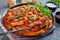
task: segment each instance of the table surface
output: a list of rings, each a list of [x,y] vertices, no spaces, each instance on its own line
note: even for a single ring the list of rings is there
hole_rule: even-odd
[[[38,39],[39,40],[60,40],[60,25],[59,24],[55,22],[54,24],[56,27],[55,31],[51,34],[42,38]],[[7,5],[7,1],[9,0],[0,0],[0,15],[4,13],[6,9],[7,10],[8,9]],[[0,40],[9,40],[5,34],[4,36],[0,36]],[[39,2],[41,2],[44,6],[46,2],[51,0],[39,0]],[[54,16],[56,12],[59,11],[60,11],[60,8],[56,8],[58,9],[54,12],[53,13]],[[1,28],[0,27],[0,32],[3,32]]]

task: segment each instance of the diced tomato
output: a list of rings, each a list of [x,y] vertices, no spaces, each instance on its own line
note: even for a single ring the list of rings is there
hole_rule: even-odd
[[[52,24],[52,20],[48,20],[50,21],[46,21],[47,27],[48,27]]]
[[[49,20],[48,22],[48,26],[50,26],[52,24],[52,20]]]
[[[27,17],[24,18],[26,19],[22,21],[25,23],[28,23],[29,21]]]
[[[48,22],[48,26],[50,26],[50,22]]]
[[[37,15],[40,16],[40,14]]]
[[[24,23],[28,23],[28,20],[23,20]]]
[[[13,22],[17,22],[18,20],[19,19],[14,19]]]
[[[38,29],[38,26],[35,26],[34,29]]]
[[[37,31],[39,28],[37,24],[36,27],[35,25],[33,31]]]
[[[29,26],[28,22],[30,21],[27,20],[23,20],[24,23],[28,26]]]
[[[41,21],[43,24],[45,20],[41,20]]]

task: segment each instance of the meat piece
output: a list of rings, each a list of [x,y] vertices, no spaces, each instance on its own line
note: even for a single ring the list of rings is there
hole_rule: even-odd
[[[39,20],[43,22],[43,23],[49,18],[46,16],[41,16],[43,17],[39,16]]]
[[[32,27],[39,24],[40,25],[44,24],[40,21],[36,21],[32,23],[28,26]]]
[[[32,29],[32,31],[36,31],[42,28],[46,27],[46,24],[41,22],[42,21],[37,21],[35,22],[34,22],[29,25]],[[36,25],[37,25],[37,26],[36,27]]]
[[[38,25],[34,26],[35,27],[31,30],[34,31],[38,31],[39,29]]]

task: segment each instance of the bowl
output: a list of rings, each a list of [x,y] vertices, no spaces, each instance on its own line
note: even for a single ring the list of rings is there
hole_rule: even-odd
[[[59,23],[60,23],[60,11],[58,12],[56,12],[55,19],[56,22]]]
[[[53,29],[54,19],[52,14],[52,16],[53,20],[51,21],[53,21],[52,24],[52,25],[45,33],[36,35],[34,36],[28,36],[20,34],[13,33],[16,34],[14,35],[20,36],[32,38],[33,37],[41,37],[46,35],[51,32],[52,27]],[[7,12],[11,9],[15,7],[21,6],[24,5],[29,5],[27,4],[23,3],[25,4],[20,4],[10,7],[2,16],[2,21],[1,21],[3,26],[5,27],[3,20]],[[7,28],[6,29],[9,31]]]
[[[57,5],[55,3],[51,2],[48,2],[44,5],[47,7],[53,12],[57,9]]]

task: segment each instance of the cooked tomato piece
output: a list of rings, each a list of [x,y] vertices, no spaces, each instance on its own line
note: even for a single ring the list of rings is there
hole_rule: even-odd
[[[19,21],[17,20],[19,19],[15,19],[11,21],[16,22]]]
[[[37,24],[36,26],[33,26],[35,27],[31,30],[35,31],[39,30],[39,28]]]
[[[26,12],[27,15],[33,15],[33,13],[31,12]]]

